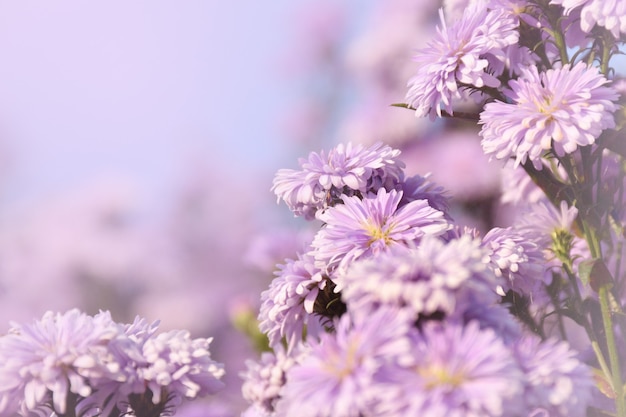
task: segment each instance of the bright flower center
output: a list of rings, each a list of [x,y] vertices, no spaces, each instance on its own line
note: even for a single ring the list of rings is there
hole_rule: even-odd
[[[425,379],[425,388],[429,390],[437,387],[448,386],[454,388],[460,386],[467,379],[463,372],[459,371],[455,373],[450,372],[448,369],[437,365],[433,365],[417,369],[418,374]]]
[[[556,109],[554,105],[552,103],[552,99],[554,99],[550,96],[543,96],[543,101],[535,103],[539,112],[546,115],[551,116],[552,114]]]
[[[384,227],[369,223],[364,224],[364,228],[370,237],[367,244],[370,246],[376,242],[382,241],[385,245],[389,244],[392,240],[390,236],[390,228],[382,229]]]

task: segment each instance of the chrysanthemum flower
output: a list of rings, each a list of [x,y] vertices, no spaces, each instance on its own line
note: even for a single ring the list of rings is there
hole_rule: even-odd
[[[416,109],[415,112],[418,117],[429,115],[433,118],[441,115],[442,110],[453,114],[452,100],[463,98],[461,92],[464,87],[471,86],[478,88],[485,87],[498,87],[500,82],[489,70],[489,60],[505,60],[504,48],[517,43],[519,36],[516,23],[510,15],[501,10],[487,10],[481,3],[467,8],[462,17],[451,26],[447,27],[442,11],[440,12],[441,24],[434,38],[427,47],[419,51],[414,59],[420,66],[416,74],[408,83],[409,89],[406,95],[407,104]]]
[[[29,325],[13,324],[9,334],[0,337],[0,372],[2,379],[0,386],[0,405],[4,406],[0,413],[4,415],[9,411],[5,408],[10,405],[17,412],[16,406],[20,407],[20,412],[25,415],[38,409],[45,408],[53,410],[59,414],[65,414],[69,395],[87,397],[93,392],[91,380],[106,377],[115,378],[117,369],[107,348],[109,342],[120,335],[120,328],[104,313],[94,318],[74,309],[64,314],[48,312],[41,319]]]
[[[403,197],[400,204],[403,205],[415,200],[419,200],[423,199],[427,200],[430,206],[444,213],[448,213],[449,209],[449,196],[447,191],[441,186],[430,180],[430,175],[423,176],[419,175],[413,175],[415,176],[408,177],[399,185],[403,193]]]
[[[317,211],[341,202],[341,195],[364,195],[370,192],[375,192],[381,187],[392,189],[403,177],[404,164],[399,159],[400,151],[379,143],[366,148],[361,145],[353,145],[349,143],[346,145],[340,144],[329,152],[310,153],[308,159],[299,159],[301,170],[282,169],[277,172],[273,182],[272,191],[277,195],[278,201],[283,200],[296,216],[303,216],[309,220],[313,219]]]
[[[114,322],[108,312],[102,312],[92,317],[73,309],[63,314],[48,312],[39,320],[30,325],[13,324],[9,334],[0,337],[0,415],[29,415],[38,413],[73,414],[95,414],[109,415],[114,407],[139,414],[130,396],[146,396],[150,402],[167,406],[169,401],[185,397],[190,398],[215,392],[221,387],[222,365],[211,360],[208,349],[209,339],[190,339],[188,333],[184,331],[166,333],[155,337],[156,323],[150,324],[139,318],[129,326]]]
[[[224,366],[211,358],[209,348],[212,338],[200,338],[192,339],[189,332],[185,330],[174,330],[143,338],[146,333],[136,334],[141,350],[139,358],[127,358],[124,368],[126,379],[105,384],[88,401],[103,405],[102,414],[107,414],[115,406],[125,414],[150,415],[172,414],[184,398],[193,399],[216,393],[225,387],[221,379],[224,374]]]
[[[193,399],[215,393],[222,389],[224,385],[220,379],[224,374],[224,368],[222,364],[212,360],[209,348],[212,338],[200,338],[192,339],[189,332],[185,330],[171,330],[157,335],[147,340],[143,347],[143,354],[147,362],[147,366],[138,369],[138,373],[151,393],[152,403],[157,404],[162,401],[162,394],[166,394],[170,398],[179,400],[183,398]]]
[[[552,417],[581,417],[586,415],[586,408],[591,398],[594,384],[590,369],[577,358],[577,353],[569,347],[567,342],[553,338],[543,341],[534,335],[526,335],[514,345],[516,355],[524,373],[525,391],[524,396],[528,409],[539,407],[547,410]]]
[[[386,395],[376,406],[386,410],[388,415],[419,416],[489,417],[498,416],[521,416],[525,410],[521,395],[524,391],[524,377],[511,350],[492,329],[481,329],[478,323],[472,322],[465,325],[445,323],[428,323],[414,339],[411,360],[405,360],[401,363],[391,363],[380,370],[376,380],[387,383]]]
[[[502,284],[505,290],[511,289],[523,295],[531,295],[544,283],[545,269],[544,248],[539,244],[538,239],[533,239],[533,234],[512,228],[496,228],[490,230],[482,239],[482,246],[488,251],[484,260],[491,270],[499,277],[503,277]]]
[[[320,289],[324,288],[325,282],[319,269],[315,267],[313,258],[307,254],[303,254],[296,260],[288,260],[284,265],[280,265],[276,277],[271,283],[268,289],[261,294],[261,304],[259,316],[259,329],[268,336],[270,345],[274,347],[280,345],[283,337],[286,338],[289,348],[293,347],[297,341],[301,339],[305,328],[309,334],[316,334],[321,328],[320,320],[313,314],[313,306]]]
[[[626,34],[626,3],[622,0],[551,0],[550,4],[557,4],[563,6],[565,15],[569,15],[574,9],[580,8],[580,26],[583,31],[587,33],[591,32],[595,25],[603,27],[610,31],[615,38],[619,40],[620,34]]]
[[[400,207],[398,207],[404,193],[393,190],[388,192],[383,188],[378,191],[377,195],[361,199],[357,197],[343,197],[344,204],[338,205],[318,214],[318,218],[325,224],[316,235],[311,246],[317,266],[332,271],[337,267],[342,270],[353,261],[360,258],[379,254],[397,245],[405,245],[419,241],[424,235],[441,235],[451,228],[443,213],[429,206],[427,200],[416,200]]]
[[[260,415],[269,416],[274,414],[276,404],[281,397],[280,392],[286,382],[286,373],[296,362],[299,353],[292,351],[288,356],[283,348],[279,345],[271,352],[263,352],[258,361],[254,361],[250,360],[246,361],[247,370],[241,374],[244,380],[242,387],[242,397],[253,407],[258,409]]]
[[[366,316],[382,306],[386,306],[409,311],[414,318],[418,315],[427,316],[437,312],[449,315],[463,315],[465,307],[477,303],[488,305],[496,304],[498,297],[496,293],[497,281],[495,275],[485,267],[483,259],[486,254],[480,246],[480,241],[467,235],[447,243],[438,238],[429,236],[422,239],[419,247],[393,250],[377,257],[354,262],[345,273],[336,275],[338,286],[342,288],[342,297],[352,314]]]
[[[572,67],[566,65],[560,69],[551,69],[540,74],[534,65],[523,71],[519,79],[510,81],[512,103],[496,102],[488,103],[480,116],[482,144],[485,153],[497,159],[507,159],[515,156],[515,166],[530,160],[537,170],[542,168],[541,158],[545,152],[553,149],[557,156],[561,156],[574,152],[578,147],[593,144],[602,131],[615,126],[613,114],[616,108],[615,101],[619,95],[612,89],[604,85],[609,81],[595,69],[581,62]]]
[[[368,411],[376,400],[378,395],[377,387],[373,384],[373,375],[383,364],[407,353],[410,349],[408,335],[411,331],[412,325],[410,318],[401,312],[386,309],[379,311],[362,321],[352,321],[348,314],[342,316],[336,324],[334,333],[324,333],[318,342],[311,345],[307,355],[287,371],[286,377],[287,381],[281,393],[282,397],[276,407],[280,416],[321,417],[332,417],[336,416],[357,417],[364,415],[372,415]]]

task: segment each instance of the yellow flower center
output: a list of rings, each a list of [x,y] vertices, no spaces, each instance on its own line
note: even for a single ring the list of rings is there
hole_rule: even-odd
[[[426,367],[417,369],[418,374],[426,380],[425,388],[429,390],[441,386],[448,386],[454,388],[460,386],[463,382],[467,380],[466,375],[462,372],[452,373],[447,369],[438,365],[432,365]]]
[[[383,241],[386,245],[393,241],[390,237],[390,228],[385,229],[384,231],[383,226],[379,226],[369,223],[363,225],[365,230],[370,237],[368,241],[368,247],[372,245],[375,241]]]

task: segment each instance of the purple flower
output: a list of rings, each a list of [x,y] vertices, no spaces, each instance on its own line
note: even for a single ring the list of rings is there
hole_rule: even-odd
[[[552,243],[551,238],[557,231],[574,235],[573,226],[578,214],[578,209],[574,206],[569,206],[566,201],[561,201],[558,209],[550,202],[543,200],[534,204],[532,210],[526,211],[520,220],[520,228],[533,230],[542,235],[548,245]]]
[[[441,115],[442,109],[451,114],[453,113],[452,100],[463,98],[461,91],[464,87],[498,87],[500,82],[489,70],[489,60],[505,60],[504,48],[517,42],[519,37],[515,20],[502,10],[489,11],[483,6],[479,4],[467,8],[462,17],[451,26],[446,26],[442,11],[440,11],[441,27],[438,26],[436,35],[426,48],[420,50],[414,59],[420,66],[417,73],[409,82],[409,89],[406,95],[407,104],[413,107],[417,117],[429,115],[433,118]]]
[[[480,241],[469,236],[464,236],[447,243],[438,238],[429,236],[424,238],[417,248],[397,249],[371,259],[354,262],[344,274],[338,274],[336,280],[342,289],[342,298],[354,315],[366,316],[381,306],[387,306],[408,311],[415,317],[419,314],[427,316],[437,312],[457,316],[462,315],[466,308],[476,303],[487,305],[495,304],[499,298],[496,293],[497,281],[495,275],[487,269],[482,260],[486,254],[480,246]]]
[[[139,374],[152,394],[152,402],[157,405],[161,400],[162,393],[166,393],[169,397],[193,399],[215,393],[223,388],[223,383],[219,380],[224,374],[223,365],[213,360],[209,348],[212,338],[200,338],[192,339],[188,331],[184,330],[175,330],[159,334],[147,340],[143,347],[143,353],[148,365],[137,370]]]
[[[158,404],[161,410],[174,405],[174,401],[183,397],[192,398],[214,392],[221,388],[222,365],[211,360],[208,349],[209,339],[191,339],[186,331],[169,332],[155,337],[156,323],[150,324],[138,318],[130,326],[115,323],[107,311],[91,317],[75,309],[63,314],[49,312],[31,325],[14,324],[9,333],[0,338],[0,415],[40,413],[73,414],[93,413],[109,415],[116,406],[122,412],[138,412],[138,407],[149,403]],[[68,410],[68,404],[76,404],[76,410]]]
[[[242,375],[244,382],[242,386],[242,392],[243,398],[259,411],[260,415],[268,416],[274,414],[276,403],[281,397],[280,393],[286,381],[285,373],[296,363],[298,353],[292,351],[288,356],[280,345],[275,348],[273,352],[263,352],[259,360],[255,361],[250,360],[246,361],[247,370]]]
[[[120,327],[112,321],[108,312],[92,317],[73,309],[63,314],[48,312],[41,319],[29,325],[21,325],[13,323],[10,332],[0,338],[0,374],[2,378],[0,389],[0,414],[6,415],[18,411],[25,416],[38,409],[46,408],[62,415],[68,412],[67,408],[68,396],[87,397],[92,394],[97,381],[103,379],[118,379],[122,377],[113,356],[106,346],[122,334]]]
[[[616,39],[620,39],[620,34],[626,34],[626,3],[622,0],[551,0],[550,4],[557,4],[563,6],[565,15],[569,15],[574,9],[579,9],[581,17],[580,20],[580,27],[585,32],[589,34],[596,24],[597,25],[606,28]]]
[[[570,348],[567,342],[552,338],[544,341],[534,335],[526,335],[514,345],[515,351],[524,373],[525,391],[524,397],[529,410],[535,407],[545,408],[551,417],[566,416],[577,417],[586,415],[586,406],[590,402],[594,385],[590,369],[577,358],[577,353]]]
[[[398,159],[400,151],[379,143],[366,148],[361,145],[353,145],[349,143],[346,145],[340,144],[326,154],[323,150],[319,153],[311,152],[307,160],[303,159],[298,160],[302,170],[281,169],[277,173],[273,182],[272,191],[277,195],[278,201],[283,200],[296,216],[303,216],[309,220],[313,219],[317,211],[341,202],[341,195],[364,195],[370,192],[375,192],[382,187],[391,189],[402,180],[404,164]]]
[[[126,379],[103,384],[93,397],[87,400],[91,403],[102,404],[102,414],[107,415],[113,407],[117,407],[122,413],[131,413],[137,415],[159,415],[163,413],[173,413],[184,398],[193,399],[216,393],[224,387],[221,378],[224,374],[224,368],[222,364],[212,360],[209,348],[212,338],[202,338],[192,339],[187,330],[174,330],[154,335],[139,329],[136,321],[134,325],[126,327],[131,339],[134,331],[140,330],[134,334],[141,350],[139,357],[123,357],[129,351],[122,349],[118,350],[122,355],[122,364]]]
[[[386,393],[377,407],[387,412],[383,415],[476,417],[493,416],[518,416],[524,411],[521,397],[524,387],[523,375],[512,352],[492,329],[481,329],[476,321],[464,325],[444,323],[427,323],[422,332],[413,336],[411,358],[404,357],[402,362],[389,363],[379,371],[376,378],[381,384],[386,383]]]
[[[544,284],[545,270],[544,247],[539,244],[539,238],[533,238],[534,234],[529,231],[516,230],[512,227],[504,228],[494,227],[482,238],[482,245],[487,251],[487,255],[484,259],[488,266],[499,277],[504,278],[502,282],[505,290],[511,289],[523,295],[531,295]]]
[[[512,103],[496,102],[488,103],[480,116],[482,144],[485,153],[497,159],[507,159],[515,156],[515,166],[530,160],[537,170],[542,168],[541,158],[547,151],[554,150],[557,156],[573,153],[578,147],[593,144],[603,130],[616,126],[612,114],[616,108],[614,101],[619,97],[614,90],[603,85],[609,81],[595,69],[581,62],[573,67],[566,65],[560,69],[551,69],[539,74],[537,67],[532,66],[524,70],[520,78],[509,82]]]
[[[118,325],[119,331],[119,336],[110,342],[107,348],[113,359],[114,366],[118,371],[115,378],[101,378],[94,384],[97,388],[92,395],[84,399],[82,405],[88,409],[99,410],[102,415],[109,415],[115,407],[121,410],[128,409],[128,396],[133,393],[141,393],[145,391],[145,382],[139,374],[137,369],[147,366],[147,361],[143,354],[143,345],[158,331],[159,321],[149,322],[144,318],[137,316],[131,324]],[[109,312],[101,313],[105,314],[110,318]]]
[[[374,374],[383,364],[407,353],[410,348],[408,336],[412,323],[409,317],[395,310],[380,310],[365,320],[353,322],[347,313],[335,324],[335,333],[324,333],[318,342],[311,345],[307,355],[287,371],[287,381],[282,392],[282,397],[277,405],[278,415],[309,417],[330,417],[334,416],[357,417],[364,415],[370,415],[368,411],[374,403],[378,401],[378,391],[373,379]]]
[[[301,339],[305,328],[309,334],[316,334],[322,329],[319,319],[313,315],[313,306],[320,289],[324,288],[326,282],[323,278],[320,270],[314,266],[314,261],[310,255],[304,254],[296,260],[287,260],[286,264],[279,266],[278,276],[271,282],[269,289],[261,293],[261,304],[259,316],[259,329],[268,336],[271,347],[279,346],[284,336],[290,349]]]
[[[343,197],[344,204],[332,207],[317,215],[325,224],[313,240],[312,247],[317,266],[332,271],[336,268],[344,269],[352,262],[357,259],[376,255],[398,245],[405,245],[419,241],[424,235],[441,235],[451,228],[443,213],[429,206],[427,200],[416,200],[400,207],[398,206],[404,194],[400,191],[380,189],[377,195],[361,199],[357,197]]]
[[[419,175],[413,175],[415,176],[408,177],[400,184],[403,195],[400,205],[404,205],[412,201],[425,199],[431,207],[444,213],[447,214],[449,210],[449,197],[447,192],[444,188],[430,180],[430,175],[423,176]]]

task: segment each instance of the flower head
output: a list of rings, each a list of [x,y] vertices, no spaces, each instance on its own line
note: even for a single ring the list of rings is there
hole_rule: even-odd
[[[409,89],[406,95],[407,104],[414,108],[418,117],[429,115],[433,118],[441,115],[442,110],[453,114],[452,100],[462,98],[461,92],[464,87],[499,87],[500,81],[488,71],[489,60],[504,60],[504,48],[517,42],[519,37],[514,19],[505,12],[498,10],[488,11],[481,3],[467,8],[461,19],[447,27],[442,11],[440,12],[441,24],[434,38],[427,47],[419,51],[413,59],[421,65],[414,77],[409,82]]]
[[[370,192],[375,192],[381,187],[392,189],[402,178],[404,165],[398,158],[400,151],[379,143],[366,148],[361,145],[353,145],[349,143],[346,145],[340,144],[329,152],[310,153],[308,159],[300,159],[301,170],[282,169],[278,171],[274,179],[272,188],[279,201],[283,199],[296,216],[302,216],[310,220],[314,218],[316,212],[340,202],[343,195],[364,195]]]
[[[359,258],[373,256],[386,251],[393,246],[415,243],[425,235],[440,235],[449,230],[450,226],[443,213],[429,206],[427,200],[416,200],[400,207],[399,205],[404,193],[393,190],[389,192],[381,188],[376,195],[361,199],[357,197],[343,197],[343,204],[328,209],[317,216],[325,224],[315,237],[312,244],[314,256],[319,267],[332,271],[337,267],[342,270],[353,261]]]
[[[523,392],[523,375],[509,347],[503,343],[492,329],[482,329],[475,321],[464,325],[445,323],[429,323],[412,341],[413,348],[410,359],[406,359],[401,363],[391,363],[380,370],[377,379],[382,382],[388,382],[387,396],[377,406],[394,412],[385,415],[428,416],[467,416],[471,417],[496,416],[511,416],[522,415],[523,405],[520,396]]]
[[[512,103],[496,102],[488,103],[480,116],[482,143],[485,153],[497,159],[506,159],[514,157],[516,166],[530,160],[537,170],[542,168],[541,158],[545,152],[552,150],[559,156],[572,153],[580,146],[592,145],[603,130],[616,126],[612,114],[616,108],[617,93],[611,88],[603,86],[609,81],[594,68],[580,62],[574,66],[566,65],[559,69],[552,69],[539,73],[536,67],[532,66],[523,71],[520,79],[509,81]]]
[[[161,401],[161,393],[166,392],[168,396],[191,399],[215,393],[224,388],[220,378],[225,374],[223,365],[213,360],[210,353],[209,348],[212,338],[200,338],[192,339],[188,331],[184,330],[174,330],[167,332],[161,333],[152,338],[148,339],[143,347],[143,353],[149,366],[139,369],[139,374],[152,394],[152,400],[155,405]]]
[[[506,291],[510,289],[524,295],[531,295],[537,291],[537,287],[542,285],[545,276],[544,249],[539,243],[539,239],[535,239],[530,231],[519,231],[512,228],[496,228],[490,230],[482,239],[482,246],[487,249],[487,255],[484,260],[497,276],[503,278],[502,283]]]
[[[430,175],[423,176],[415,175],[406,178],[400,185],[403,193],[403,198],[400,204],[403,205],[412,201],[423,199],[427,200],[430,206],[444,213],[448,213],[449,209],[449,196],[446,190],[441,186],[429,179]]]
[[[298,260],[287,260],[286,264],[280,266],[276,277],[270,285],[269,289],[261,293],[261,304],[259,316],[259,329],[268,336],[271,347],[279,346],[284,336],[290,349],[301,339],[305,328],[309,334],[316,334],[321,328],[320,322],[313,314],[313,306],[320,289],[324,289],[325,281],[320,270],[314,266],[314,260],[309,254],[299,255]]]
[[[48,408],[59,414],[66,414],[68,395],[87,397],[91,395],[96,381],[107,378],[115,379],[119,377],[119,369],[106,346],[122,334],[120,327],[105,313],[92,317],[73,309],[63,314],[48,312],[41,319],[31,324],[20,325],[14,322],[9,333],[0,338],[0,370],[3,380],[0,390],[0,414],[19,410],[23,415],[42,408]],[[15,399],[22,399],[21,404]]]
[[[2,379],[0,386],[0,415],[29,415],[34,413],[75,414],[93,413],[109,415],[114,407],[134,413],[147,404],[160,405],[156,408],[161,411],[183,397],[191,398],[215,392],[223,386],[219,378],[224,374],[222,365],[211,360],[208,349],[209,339],[190,339],[187,331],[176,331],[154,336],[156,323],[150,324],[139,318],[132,324],[124,325],[114,322],[108,312],[102,312],[92,317],[73,309],[63,314],[48,312],[39,320],[30,325],[14,324],[10,332],[0,338],[0,372]],[[76,410],[69,410],[67,406],[76,406]]]
[[[557,4],[563,6],[565,15],[569,15],[574,10],[580,10],[580,26],[583,31],[588,33],[597,25],[606,28],[618,40],[621,34],[626,34],[626,3],[621,0],[551,0],[550,4]]]
[[[408,311],[415,317],[419,315],[428,316],[435,313],[442,313],[448,316],[464,315],[465,309],[474,304],[491,305],[497,302],[496,290],[497,282],[494,274],[487,270],[482,260],[486,253],[480,247],[480,241],[464,236],[446,243],[440,239],[428,236],[424,238],[418,247],[394,250],[374,258],[354,262],[345,273],[337,275],[336,280],[342,289],[342,297],[350,310],[356,315],[366,316],[382,306],[386,306]]]
[[[593,384],[590,369],[577,358],[577,353],[569,347],[568,343],[552,338],[542,342],[540,338],[533,335],[526,335],[514,345],[518,360],[525,374],[525,397],[529,408],[540,407],[548,410],[550,416],[570,416],[574,417],[586,415],[586,407],[591,398]]]
[[[312,417],[329,417],[336,416],[357,417],[366,414],[378,397],[378,391],[373,378],[376,372],[383,364],[407,353],[410,349],[408,335],[411,331],[411,318],[393,309],[382,309],[364,320],[354,320],[347,314],[341,317],[335,325],[335,333],[323,333],[318,342],[312,342],[307,354],[288,370],[286,376],[286,383],[282,392],[283,397],[276,406],[281,415]]]
[[[242,387],[242,392],[243,398],[259,411],[259,415],[273,415],[276,404],[281,397],[280,392],[286,381],[285,373],[296,363],[298,355],[293,352],[289,355],[278,345],[273,352],[263,352],[259,360],[255,361],[250,360],[246,361],[247,370],[241,375],[244,379]]]

